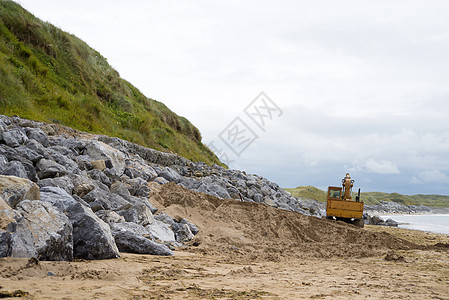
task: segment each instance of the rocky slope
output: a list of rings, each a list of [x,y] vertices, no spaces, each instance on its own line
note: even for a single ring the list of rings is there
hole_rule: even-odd
[[[0,230],[0,256],[27,257],[37,257],[42,260],[71,260],[75,258],[96,259],[119,257],[119,251],[165,255],[171,255],[173,248],[191,240],[198,231],[196,226],[182,217],[168,215],[153,206],[148,197],[165,183],[173,182],[192,191],[205,193],[221,199],[232,198],[242,201],[262,203],[274,207],[311,215],[320,215],[319,211],[312,209],[287,193],[276,184],[262,177],[235,170],[228,170],[216,165],[209,166],[204,163],[194,163],[178,155],[161,152],[119,139],[106,136],[88,134],[54,124],[47,124],[14,117],[0,116]]]

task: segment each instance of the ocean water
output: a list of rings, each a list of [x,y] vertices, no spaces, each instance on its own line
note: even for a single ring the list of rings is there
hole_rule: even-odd
[[[386,221],[389,217],[399,223],[399,228],[411,229],[445,234],[449,235],[449,214],[431,214],[427,215],[379,215]]]

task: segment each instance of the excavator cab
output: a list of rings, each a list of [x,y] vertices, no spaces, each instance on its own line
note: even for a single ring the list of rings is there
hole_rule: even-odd
[[[360,201],[360,188],[354,202],[352,195],[352,189],[354,181],[350,178],[349,173],[347,173],[345,178],[342,179],[342,187],[329,186],[328,189],[327,201],[326,210],[326,218],[340,220],[357,226],[362,228],[364,227],[363,214],[363,202]]]

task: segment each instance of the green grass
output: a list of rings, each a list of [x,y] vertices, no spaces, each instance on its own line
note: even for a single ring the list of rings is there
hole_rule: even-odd
[[[390,201],[406,205],[423,205],[431,207],[449,207],[449,196],[441,195],[424,195],[420,194],[416,195],[405,195],[397,193],[368,192],[367,192],[361,194],[361,200],[366,204],[376,204],[380,201]],[[285,188],[286,191],[290,192],[293,196],[318,200],[318,201],[325,202],[327,198],[327,192],[311,186],[300,186],[295,188]]]
[[[0,114],[15,115],[29,119],[57,123],[84,131],[119,137],[149,147],[163,151],[174,152],[191,160],[223,165],[218,159],[201,141],[201,133],[188,120],[175,114],[162,103],[146,97],[134,86],[120,77],[118,72],[111,67],[103,56],[78,38],[36,18],[13,1],[0,0]]]
[[[285,188],[286,191],[290,192],[293,196],[297,197],[306,198],[317,200],[323,202],[325,202],[327,198],[327,192],[321,190],[315,187],[311,186],[298,186],[300,187],[292,188]]]

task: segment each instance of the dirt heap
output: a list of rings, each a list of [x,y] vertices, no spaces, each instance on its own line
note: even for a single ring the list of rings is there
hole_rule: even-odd
[[[417,245],[395,237],[386,233],[370,232],[345,223],[312,217],[293,212],[277,209],[263,204],[247,202],[229,199],[220,199],[206,194],[194,192],[172,183],[165,185],[151,196],[150,202],[154,203],[160,210],[170,215],[188,219],[199,227],[200,231],[190,245],[188,251],[196,251],[216,255],[225,255],[233,259],[278,261],[301,258],[364,257],[380,255],[391,249],[415,249]]]

